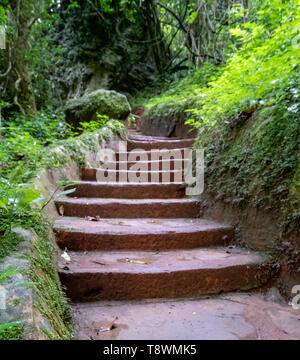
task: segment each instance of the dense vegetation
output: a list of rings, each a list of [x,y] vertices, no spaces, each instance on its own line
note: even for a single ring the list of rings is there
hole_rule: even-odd
[[[0,0],[0,25],[6,34],[6,46],[0,53],[0,261],[17,247],[18,240],[11,230],[16,225],[34,229],[42,239],[46,234],[38,225],[44,215],[32,207],[32,203],[43,201],[30,182],[40,168],[64,166],[66,159],[57,156],[54,150],[59,144],[66,147],[79,164],[83,161],[81,153],[76,150],[78,130],[66,122],[64,110],[72,99],[101,88],[118,91],[127,95],[132,106],[145,106],[144,120],[154,123],[176,119],[199,129],[196,146],[205,148],[207,189],[215,198],[228,203],[278,210],[284,214],[282,226],[288,231],[299,227],[300,209],[299,181],[300,95],[300,18],[298,1],[276,0],[159,0],[77,0]],[[103,137],[122,131],[120,122],[99,115],[96,121],[82,122],[80,130],[87,142],[89,131],[100,131]],[[10,324],[0,329],[6,338],[19,338],[23,324]],[[64,318],[68,318],[68,312],[62,296],[61,303],[54,304]],[[66,328],[57,337],[68,338],[70,329]],[[41,283],[38,291],[46,291]],[[50,271],[50,277],[55,278],[54,273]]]
[[[200,129],[196,146],[205,148],[207,165],[206,177],[208,184],[207,190],[216,198],[232,204],[250,204],[276,211],[280,208],[285,213],[284,228],[299,227],[300,209],[299,182],[299,146],[300,126],[299,107],[300,51],[298,43],[300,18],[299,9],[293,3],[278,1],[264,1],[254,21],[244,23],[229,32],[238,39],[239,47],[225,65],[217,68],[208,63],[184,79],[175,83],[164,93],[147,101],[145,117],[151,122],[168,121],[175,117]]]

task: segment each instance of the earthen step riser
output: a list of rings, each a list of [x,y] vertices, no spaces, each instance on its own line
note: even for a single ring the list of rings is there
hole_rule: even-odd
[[[136,149],[143,149],[148,151],[154,149],[173,149],[184,148],[188,148],[192,147],[194,143],[194,139],[187,139],[185,140],[164,140],[154,141],[156,140],[150,141],[141,141],[137,140],[128,142],[127,147],[128,151],[130,151]]]
[[[97,169],[82,169],[82,181],[97,181],[101,182],[105,181],[110,182],[128,182],[132,183],[137,182],[145,182],[152,183],[150,182],[176,183],[184,181],[184,171],[148,171],[144,172],[134,171],[125,171]]]
[[[55,231],[59,247],[63,250],[66,248],[71,251],[106,251],[129,250],[160,251],[174,249],[189,249],[205,247],[226,246],[234,240],[234,229],[215,229],[206,231],[192,232],[185,232],[157,234],[109,234],[105,233],[101,234],[95,234],[79,232],[72,232],[57,230]]]
[[[152,184],[138,185],[130,184],[123,185],[119,184],[95,183],[84,183],[82,184],[78,184],[69,188],[76,188],[76,191],[70,194],[69,197],[100,198],[114,198],[135,199],[158,198],[164,199],[171,198],[182,198],[186,196],[185,192],[185,188],[183,185],[171,184]]]
[[[182,218],[183,213],[185,217],[193,218],[197,217],[200,211],[200,204],[196,202],[178,202],[169,204],[165,203],[145,203],[141,204],[135,203],[122,204],[115,202],[104,204],[87,203],[87,204],[82,203],[80,204],[64,202],[65,201],[57,201],[56,205],[59,211],[63,206],[63,214],[66,216],[84,217],[89,216],[98,216],[101,218],[175,218]]]
[[[115,300],[134,300],[154,298],[177,298],[193,296],[218,294],[222,292],[228,292],[238,290],[248,290],[258,287],[267,281],[262,265],[252,264],[248,265],[240,265],[223,268],[203,269],[157,273],[123,273],[109,272],[105,273],[85,272],[73,273],[61,272],[60,276],[62,283],[67,288],[67,295],[71,300],[76,301]]]
[[[192,151],[188,148],[170,149],[158,149],[154,148],[152,152],[150,148],[149,150],[140,149],[142,151],[138,151],[139,149],[134,149],[127,152],[122,153],[115,153],[115,160],[118,161],[154,161],[162,159],[162,160],[175,159],[180,160],[189,157],[189,152]]]
[[[176,170],[182,169],[184,168],[185,162],[186,160],[186,165],[188,160],[178,159],[180,160],[169,159],[171,160],[167,160],[147,161],[148,162],[140,161],[132,161],[118,162],[120,161],[114,162],[107,162],[107,167],[112,169],[119,170],[134,170],[132,169],[133,165],[135,170],[138,166],[141,170],[149,171],[153,171],[164,170],[164,171],[178,169]]]

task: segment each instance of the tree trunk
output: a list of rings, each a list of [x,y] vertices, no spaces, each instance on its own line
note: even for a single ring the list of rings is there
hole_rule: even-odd
[[[30,74],[28,70],[28,61],[27,56],[31,48],[30,39],[31,30],[35,20],[32,17],[31,9],[26,8],[28,5],[25,0],[11,1],[11,10],[9,14],[9,25],[13,31],[9,36],[12,50],[10,60],[12,69],[9,75],[8,83],[9,88],[7,90],[11,97],[10,101],[19,107],[22,112],[26,112],[32,110],[36,110],[36,103],[31,81]]]
[[[154,42],[150,45],[150,49],[156,68],[156,70],[159,75],[163,75],[164,72],[169,62],[171,57],[167,50],[164,40],[159,18],[157,13],[157,9],[156,5],[155,0],[148,0],[143,3],[141,9],[145,24],[146,28],[147,40]]]

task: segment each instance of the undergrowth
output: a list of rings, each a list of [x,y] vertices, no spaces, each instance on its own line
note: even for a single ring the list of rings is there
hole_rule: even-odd
[[[0,261],[2,261],[19,247],[20,238],[12,230],[17,227],[35,231],[37,238],[34,242],[32,255],[26,256],[29,261],[30,267],[24,273],[30,278],[36,297],[34,306],[49,324],[51,329],[42,329],[48,339],[65,340],[73,338],[73,328],[71,311],[59,280],[57,269],[53,261],[58,252],[53,239],[51,243],[52,230],[47,218],[41,209],[50,200],[41,198],[41,191],[35,189],[33,181],[37,173],[43,169],[66,167],[74,162],[79,166],[85,166],[86,156],[92,152],[97,152],[102,142],[110,140],[115,133],[124,136],[123,125],[118,121],[100,117],[99,121],[85,124],[83,134],[79,136],[75,133],[69,134],[69,139],[63,139],[67,134],[61,134],[58,123],[54,121],[57,130],[53,129],[53,123],[48,129],[42,118],[40,128],[38,120],[36,124],[30,124],[30,119],[21,116],[15,119],[15,123],[7,123],[3,131],[3,136],[0,146]],[[18,323],[0,324],[0,339],[21,339],[25,324]],[[42,206],[37,206],[39,202]]]
[[[73,331],[72,314],[62,287],[60,283],[56,266],[54,262],[58,254],[57,249],[54,244],[50,241],[51,235],[51,225],[45,216],[39,214],[34,220],[30,227],[36,232],[38,238],[33,244],[34,250],[33,255],[27,256],[30,263],[30,267],[26,273],[34,284],[34,288],[37,299],[34,305],[41,314],[49,323],[53,331],[50,332],[46,329],[41,329],[50,340],[69,340],[73,338]]]
[[[206,62],[201,68],[191,72],[188,76],[181,80],[175,82],[170,85],[169,89],[159,95],[144,101],[144,105],[145,109],[144,118],[148,121],[154,122],[167,121],[174,117],[179,121],[187,120],[189,117],[185,111],[194,106],[200,100],[209,81],[219,73],[220,69],[216,66]]]
[[[10,322],[12,323],[0,324],[0,341],[3,340],[22,340],[22,337],[25,325],[23,322]]]
[[[144,121],[151,123],[180,121],[199,129],[195,148],[204,148],[206,165],[205,173],[206,183],[206,191],[221,201],[241,206],[251,206],[282,213],[282,226],[287,232],[299,227],[300,209],[299,169],[300,107],[300,53],[299,34],[300,17],[299,4],[278,0],[263,0],[255,22],[244,23],[231,31],[232,36],[238,39],[241,45],[224,66],[217,68],[210,66],[205,66],[187,78],[171,86],[169,90],[145,102],[145,110]]]

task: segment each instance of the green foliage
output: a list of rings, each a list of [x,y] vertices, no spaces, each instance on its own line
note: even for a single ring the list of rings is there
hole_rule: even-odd
[[[17,248],[20,240],[12,230],[12,227],[20,226],[29,229],[35,221],[37,211],[32,209],[32,204],[39,199],[41,195],[40,191],[36,190],[32,184],[26,183],[31,173],[25,169],[27,168],[17,167],[8,177],[7,179],[0,177],[0,220],[1,218],[0,227],[0,260],[4,258]]]
[[[50,107],[46,108],[46,109],[29,113],[25,115],[19,114],[12,114],[9,119],[5,123],[3,130],[3,134],[5,137],[10,139],[16,136],[22,132],[27,133],[31,136],[38,140],[42,144],[48,144],[67,137],[69,133],[65,121],[64,113],[60,110],[54,110]]]
[[[7,24],[8,16],[7,17],[8,13],[9,5],[9,0],[2,0],[0,6],[0,26],[5,26]]]
[[[0,340],[21,340],[25,325],[23,322],[12,322],[8,323],[0,324]],[[15,267],[10,267],[2,271],[0,271],[0,285],[4,283],[8,278],[19,273]]]
[[[234,123],[220,126],[204,132],[199,136],[196,147],[205,148],[206,154],[206,167],[207,191],[211,192],[214,197],[227,203],[240,204],[250,204],[257,207],[262,207],[267,210],[274,209],[279,209],[290,214],[295,211],[299,211],[300,205],[300,198],[299,187],[295,194],[291,192],[293,179],[299,165],[298,155],[299,151],[300,122],[299,118],[290,113],[286,112],[283,103],[260,109],[254,117],[247,121],[240,118]],[[235,130],[235,136],[232,135],[232,125]]]
[[[7,177],[12,172],[23,169],[23,182],[27,181],[32,175],[42,161],[47,146],[52,143],[56,143],[60,139],[62,139],[69,135],[70,131],[66,125],[63,115],[60,111],[49,110],[32,113],[25,115],[16,114],[5,121],[3,129],[3,137],[0,143],[0,176]]]
[[[299,37],[299,4],[278,0],[267,0],[260,3],[255,22],[245,22],[230,31],[235,40],[234,54],[223,68],[214,68],[208,65],[182,80],[171,85],[168,91],[147,101],[144,119],[150,122],[170,121],[187,119],[186,123],[199,128],[199,135],[195,146],[206,150],[206,192],[211,194],[216,199],[239,206],[250,206],[263,208],[268,211],[274,209],[282,213],[282,224],[286,230],[299,226],[300,193],[299,182],[299,156],[300,120],[299,116],[300,76],[300,44],[296,42]],[[233,9],[236,17],[244,16],[238,9]],[[190,14],[192,23],[194,14]]]
[[[112,0],[99,0],[99,2],[102,7],[104,12],[112,12],[113,10],[112,5],[111,7],[112,3]]]
[[[19,244],[20,244],[20,240],[16,235],[15,233],[11,232],[9,228],[9,224],[7,216],[1,212],[0,213],[1,222],[3,220],[4,224],[3,222],[0,229],[5,229],[0,231],[0,262],[8,256],[17,249]]]
[[[108,124],[110,120],[108,116],[106,115],[97,114],[97,118],[94,122],[94,120],[92,120],[88,122],[80,122],[81,127],[79,128],[78,129],[82,131],[95,131],[104,127]]]
[[[185,111],[196,105],[200,98],[202,97],[208,82],[210,81],[213,76],[217,76],[219,72],[218,67],[206,62],[204,66],[191,72],[188,76],[171,84],[168,90],[159,95],[148,100],[144,101],[145,111],[144,116],[148,121],[155,122],[165,121],[167,122],[175,118],[177,121],[182,122],[188,119],[190,114]]]
[[[124,125],[115,120],[104,121],[105,126],[91,134],[87,131],[78,137],[65,140],[57,140],[48,147],[44,147],[41,142],[28,133],[22,133],[22,127],[13,127],[13,129],[6,129],[6,134],[9,138],[4,138],[0,144],[0,162],[1,166],[0,185],[0,259],[3,259],[16,249],[20,241],[16,234],[10,230],[18,226],[28,229],[33,228],[39,220],[40,212],[40,207],[44,208],[46,204],[55,197],[64,195],[64,193],[58,194],[56,189],[50,199],[42,199],[40,192],[36,190],[30,182],[39,169],[46,168],[67,166],[74,160],[78,165],[85,166],[85,156],[92,151],[97,152],[99,147],[104,139],[109,141],[115,132],[124,136]],[[49,135],[46,130],[45,135],[40,132],[40,138],[46,141]],[[31,125],[26,123],[27,126]]]
[[[169,89],[159,96],[153,98],[148,101],[146,105],[146,112],[151,110],[151,108],[157,104],[161,103],[183,101],[187,99],[194,98],[198,98],[204,90],[203,90],[206,86],[213,76],[217,76],[219,70],[216,66],[209,63],[205,63],[202,67],[191,72],[190,75],[181,80],[174,82],[170,85]]]
[[[0,271],[0,285],[4,283],[6,280],[8,278],[19,273],[15,267],[9,267],[9,268],[3,271]]]
[[[232,31],[232,34],[240,38],[243,45],[229,61],[227,66],[223,70],[221,76],[210,82],[204,96],[193,110],[194,118],[188,122],[200,128],[204,125],[215,125],[218,121],[223,120],[246,109],[254,109],[261,105],[269,105],[278,103],[289,94],[286,92],[292,79],[299,76],[300,47],[293,41],[300,32],[299,6],[280,0],[264,1],[263,8],[258,14],[258,23],[246,23]],[[293,109],[297,110],[299,101],[295,101]],[[297,91],[297,84],[294,89]]]
[[[52,327],[53,332],[49,333],[47,330],[43,330],[48,338],[52,340],[69,340],[73,338],[73,327],[71,311],[59,280],[56,266],[53,262],[57,252],[56,248],[51,242],[49,238],[51,233],[51,225],[44,214],[36,216],[35,221],[31,228],[35,231],[38,236],[38,240],[33,244],[35,249],[34,255],[28,256],[30,267],[26,272],[32,281],[34,290],[37,297],[36,307]]]
[[[26,325],[22,322],[12,322],[10,323],[0,324],[0,340],[22,340],[22,336],[25,326]]]

